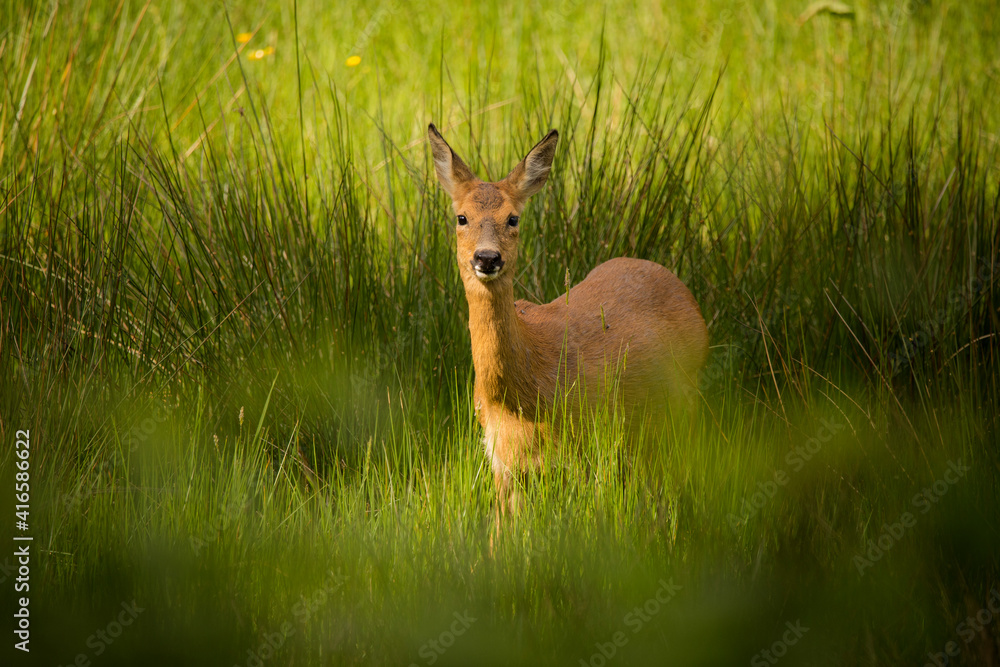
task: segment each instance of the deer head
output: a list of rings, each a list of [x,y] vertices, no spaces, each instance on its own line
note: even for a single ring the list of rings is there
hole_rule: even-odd
[[[546,181],[553,159],[559,134],[554,130],[550,131],[504,179],[493,183],[481,181],[451,148],[431,123],[428,133],[438,180],[452,199],[456,217],[457,255],[461,276],[467,289],[491,288],[496,285],[512,283],[518,255],[519,219],[528,198],[540,190]]]

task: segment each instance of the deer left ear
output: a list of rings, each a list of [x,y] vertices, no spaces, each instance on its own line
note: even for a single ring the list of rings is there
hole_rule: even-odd
[[[547,179],[553,160],[558,139],[558,134],[557,130],[551,130],[542,140],[535,145],[527,155],[511,172],[505,179],[514,189],[522,201],[536,193],[543,187]]]

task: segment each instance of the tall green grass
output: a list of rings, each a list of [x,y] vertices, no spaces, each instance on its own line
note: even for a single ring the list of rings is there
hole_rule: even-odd
[[[997,441],[1000,212],[993,16],[987,3],[857,5],[851,19],[822,12],[799,24],[799,6],[626,7],[617,3],[454,7],[425,12],[390,4],[364,9],[307,2],[263,7],[128,2],[6,5],[0,39],[1,326],[0,431],[32,430],[32,659],[68,665],[81,653],[97,664],[754,664],[794,623],[809,628],[781,659],[784,664],[922,664],[956,641],[958,664],[990,664],[999,658],[995,617],[967,642],[964,630],[998,585]],[[527,206],[516,290],[523,297],[550,301],[601,261],[621,255],[649,258],[675,270],[698,298],[713,340],[698,416],[645,442],[648,460],[627,449],[619,416],[600,414],[550,446],[545,470],[527,487],[524,511],[498,534],[493,523],[491,478],[472,411],[472,366],[447,201],[434,182],[423,134],[432,119],[480,176],[498,179],[552,126],[562,137],[549,183]],[[92,635],[133,601],[145,611],[98,655]],[[13,480],[13,447],[0,456],[4,479]]]

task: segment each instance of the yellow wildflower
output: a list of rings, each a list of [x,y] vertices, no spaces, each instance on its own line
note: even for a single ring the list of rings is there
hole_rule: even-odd
[[[250,60],[260,60],[264,58],[273,54],[275,50],[273,47],[268,46],[268,47],[262,49],[258,49],[249,53],[248,58]]]

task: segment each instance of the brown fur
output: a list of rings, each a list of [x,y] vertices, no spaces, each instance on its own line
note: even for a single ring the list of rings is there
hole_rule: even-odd
[[[475,372],[475,403],[495,477],[501,509],[514,502],[513,475],[541,464],[540,442],[546,437],[550,414],[564,399],[578,417],[577,406],[607,400],[610,391],[626,410],[640,409],[665,411],[668,404],[687,404],[697,392],[697,376],[707,357],[708,339],[705,323],[693,295],[673,273],[658,264],[640,259],[616,258],[599,265],[580,283],[550,303],[539,305],[513,298],[513,278],[516,274],[520,226],[508,225],[509,216],[520,216],[527,199],[545,184],[559,135],[553,130],[502,181],[487,184],[476,178],[431,124],[429,133],[438,179],[452,198],[455,215],[464,215],[469,223],[457,226],[457,259],[469,306],[469,323]],[[474,270],[474,252],[498,251],[505,263],[497,276],[485,282]],[[608,378],[618,381],[607,387]]]

